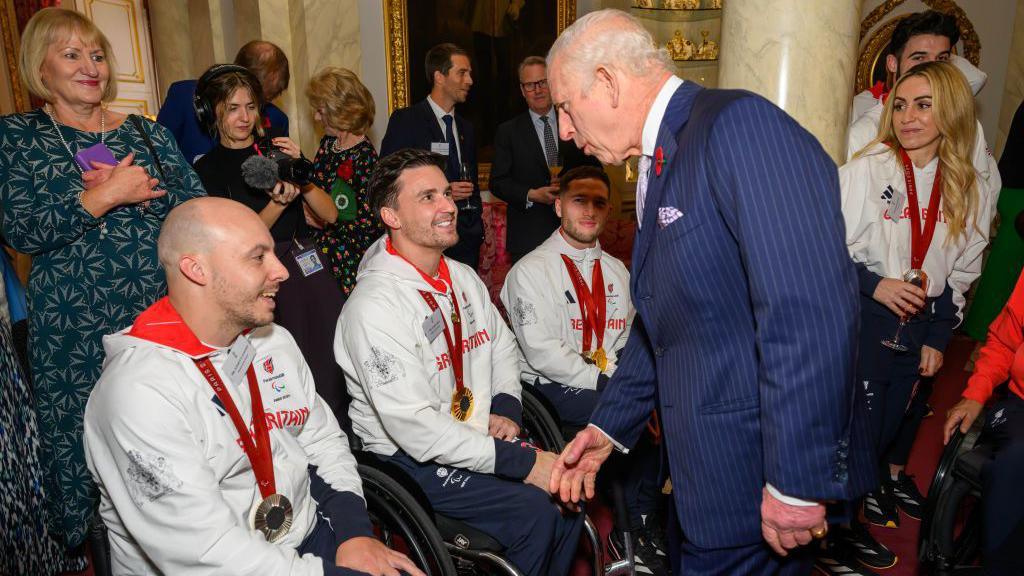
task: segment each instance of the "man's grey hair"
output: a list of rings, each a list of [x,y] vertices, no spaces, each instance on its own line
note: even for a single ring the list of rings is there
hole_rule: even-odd
[[[643,77],[658,71],[672,71],[672,62],[665,48],[659,46],[640,22],[625,12],[615,9],[605,9],[586,14],[564,30],[551,47],[547,59],[549,68],[556,58],[561,58],[564,73],[568,73],[580,82],[579,89],[586,93],[595,78],[595,71],[602,66],[623,71],[634,77]],[[600,36],[581,42],[586,37],[595,29],[600,29]]]
[[[532,55],[527,57],[519,64],[517,74],[522,75],[524,69],[529,66],[536,65],[547,66],[546,59],[540,56]]]

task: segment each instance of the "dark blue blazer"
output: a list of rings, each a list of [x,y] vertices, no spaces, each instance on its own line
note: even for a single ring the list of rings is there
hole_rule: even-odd
[[[157,117],[157,122],[169,129],[173,135],[183,155],[190,164],[195,164],[196,157],[208,153],[213,147],[215,140],[207,130],[201,127],[195,115],[193,104],[193,98],[197,84],[197,80],[184,80],[172,83],[168,90],[167,95]],[[288,117],[272,103],[267,103],[263,109],[262,114],[279,133],[288,134]]]
[[[459,236],[458,244],[446,251],[446,255],[476,268],[483,239],[482,206],[478,178],[477,153],[473,125],[457,112],[455,116],[462,162],[469,165],[474,186],[473,194],[467,201],[459,202],[459,211],[457,225]],[[431,144],[445,141],[444,134],[427,100],[423,99],[412,106],[396,110],[391,114],[380,151],[381,158],[403,148],[430,150]]]
[[[766,481],[788,496],[819,500],[845,500],[865,491],[874,475],[864,420],[855,400],[854,371],[858,322],[858,286],[854,267],[846,251],[837,169],[813,136],[766,99],[744,91],[706,90],[687,81],[672,96],[656,142],[664,161],[658,170],[656,153],[632,260],[631,291],[638,314],[624,353],[591,421],[626,447],[634,445],[652,410],[659,408],[678,518],[687,538],[702,548],[720,548],[752,544],[762,540],[759,508]],[[658,213],[666,221],[677,209],[683,215],[662,227]]]

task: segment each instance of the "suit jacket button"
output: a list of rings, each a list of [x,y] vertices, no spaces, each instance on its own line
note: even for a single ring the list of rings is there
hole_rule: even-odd
[[[662,357],[664,350],[661,346],[657,347],[655,351],[655,355],[658,357]]]

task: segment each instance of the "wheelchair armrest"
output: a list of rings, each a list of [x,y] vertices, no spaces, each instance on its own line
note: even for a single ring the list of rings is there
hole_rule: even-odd
[[[461,521],[439,514],[434,513],[434,517],[439,532],[445,542],[451,543],[459,548],[482,552],[489,552],[500,554],[504,552],[505,547],[489,535]]]

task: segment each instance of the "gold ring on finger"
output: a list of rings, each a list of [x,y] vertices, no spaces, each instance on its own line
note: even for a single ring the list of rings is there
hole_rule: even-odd
[[[823,525],[810,530],[811,536],[815,539],[821,539],[825,537],[828,533],[828,529],[827,525]]]

